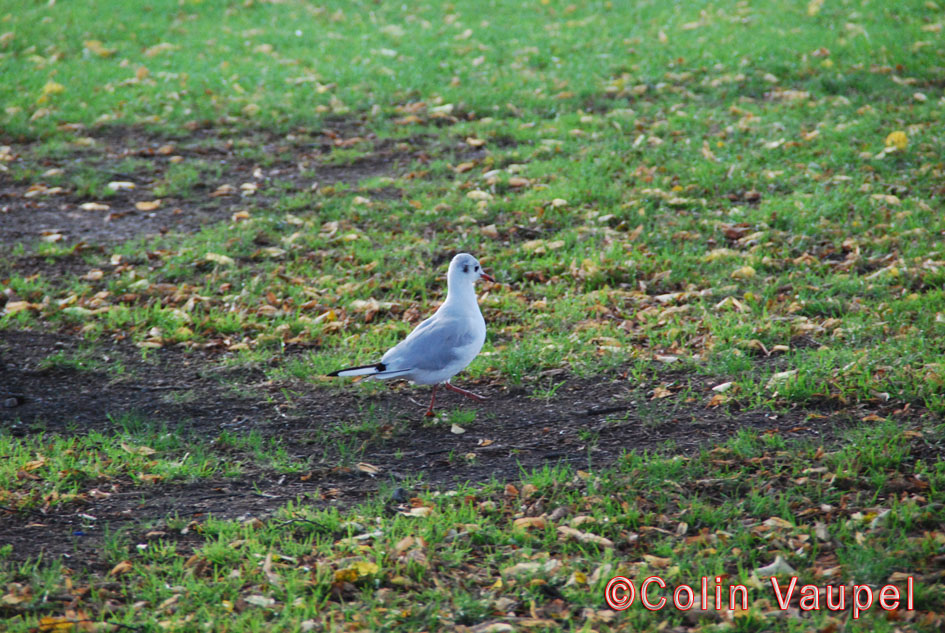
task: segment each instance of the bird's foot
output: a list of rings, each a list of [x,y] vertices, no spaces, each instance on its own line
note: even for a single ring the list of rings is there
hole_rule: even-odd
[[[485,397],[463,389],[453,386],[451,383],[447,382],[443,384],[447,388],[451,390],[466,396],[472,399],[480,401],[486,400]]]

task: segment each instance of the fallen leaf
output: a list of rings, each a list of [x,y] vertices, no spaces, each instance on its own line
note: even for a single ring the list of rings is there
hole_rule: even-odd
[[[793,576],[797,575],[797,571],[779,555],[777,555],[775,561],[769,565],[754,570],[758,577],[767,577],[781,575]]]
[[[548,523],[544,517],[523,517],[514,520],[513,525],[515,528],[528,529],[536,528],[537,529],[544,529]]]
[[[101,203],[93,202],[87,202],[89,203],[84,203],[78,206],[80,209],[86,211],[107,211],[111,209],[110,205]]]
[[[149,447],[145,446],[135,446],[122,442],[120,445],[124,450],[132,454],[147,456],[155,454],[157,451]]]
[[[135,203],[136,209],[140,211],[152,211],[158,209],[161,205],[161,199],[150,201],[140,201]]]
[[[358,470],[367,474],[371,475],[375,475],[379,473],[381,469],[378,467],[368,463],[360,462],[355,465]]]
[[[223,265],[231,265],[235,264],[235,260],[228,256],[221,254],[211,252],[205,255],[205,260]]]
[[[611,548],[615,545],[610,539],[588,532],[583,532],[567,526],[559,526],[557,530],[559,537],[565,540],[576,540],[583,543],[589,543],[607,548]]]
[[[125,574],[131,571],[133,567],[130,561],[125,560],[121,562],[116,565],[110,570],[109,575],[114,576]]]
[[[888,147],[894,147],[900,150],[905,150],[908,145],[908,138],[905,132],[901,131],[893,131],[885,139],[885,145]]]

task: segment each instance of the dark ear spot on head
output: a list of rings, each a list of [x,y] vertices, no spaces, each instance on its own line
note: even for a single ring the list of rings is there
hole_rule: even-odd
[[[468,264],[465,264],[463,267],[463,271],[464,273],[468,273],[469,272],[469,268]]]

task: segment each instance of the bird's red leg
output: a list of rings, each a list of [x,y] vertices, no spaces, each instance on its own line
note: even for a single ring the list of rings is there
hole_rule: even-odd
[[[428,417],[433,417],[434,415],[433,409],[435,401],[435,395],[438,385],[434,383],[432,391],[431,403],[425,415]]]
[[[487,399],[484,397],[457,387],[452,385],[449,381],[444,383],[445,387],[451,390],[464,395],[470,398],[481,401]]]

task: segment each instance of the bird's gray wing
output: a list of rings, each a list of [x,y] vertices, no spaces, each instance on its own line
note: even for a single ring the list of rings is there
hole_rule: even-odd
[[[475,334],[462,319],[429,319],[420,325],[403,341],[386,353],[382,361],[392,368],[415,369],[434,371],[444,368],[459,358],[459,350],[475,342]]]

